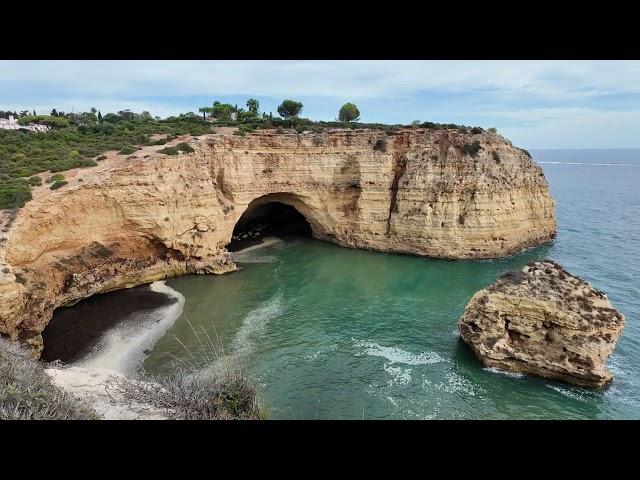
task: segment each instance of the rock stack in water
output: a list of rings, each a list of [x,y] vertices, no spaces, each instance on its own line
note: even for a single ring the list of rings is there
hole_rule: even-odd
[[[606,359],[612,352],[623,329],[625,319],[621,313],[614,309],[604,293],[594,289],[585,281],[570,274],[554,261],[532,262],[518,272],[510,272],[502,276],[494,284],[474,294],[459,322],[459,330],[463,340],[472,348],[476,355],[485,366],[513,372],[532,374],[589,387],[600,387],[612,380],[613,375],[605,366]]]

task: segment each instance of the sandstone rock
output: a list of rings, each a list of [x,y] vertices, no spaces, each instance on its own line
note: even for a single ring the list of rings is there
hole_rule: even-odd
[[[589,387],[600,387],[612,380],[613,374],[605,368],[605,360],[612,352],[624,327],[624,316],[614,309],[604,293],[594,289],[585,281],[568,273],[559,265],[550,261],[529,263],[521,272],[510,272],[504,275],[493,284],[475,294],[467,306],[459,322],[459,330],[463,340],[471,347],[476,355],[484,365],[508,371],[532,374]]]
[[[7,271],[0,278],[0,332],[16,339],[25,330],[34,346],[55,309],[97,293],[129,287],[187,273],[223,273],[237,269],[226,248],[237,222],[249,206],[276,200],[294,207],[309,221],[314,237],[345,246],[452,259],[501,257],[556,237],[555,205],[542,170],[528,155],[500,136],[488,132],[472,135],[450,130],[407,129],[388,135],[378,130],[335,130],[313,135],[254,133],[242,137],[226,133],[205,135],[190,143],[195,152],[171,158],[156,152],[157,146],[143,147],[139,153],[149,157],[126,160],[117,155],[83,171],[83,183],[71,182],[62,190],[42,189],[19,211],[0,246],[0,271]],[[481,148],[473,158],[466,152],[465,144],[477,141]]]

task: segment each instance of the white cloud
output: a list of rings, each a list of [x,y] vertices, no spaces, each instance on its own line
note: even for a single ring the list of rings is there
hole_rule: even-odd
[[[490,90],[518,95],[532,95],[550,98],[580,97],[610,92],[640,93],[640,61],[606,61],[598,62],[576,61],[344,61],[6,61],[0,62],[0,85],[22,85],[26,88],[39,87],[64,91],[83,96],[108,95],[126,96],[131,95],[224,95],[243,94],[261,96],[299,95],[359,98],[413,94],[426,90],[457,91]]]
[[[358,101],[366,121],[410,121],[414,119],[446,121],[497,127],[515,142],[532,147],[559,146],[567,147],[593,146],[639,146],[640,112],[636,104],[624,103],[625,95],[640,95],[640,61],[0,61],[0,109],[36,108],[38,112],[46,112],[52,108],[86,110],[93,106],[105,112],[128,108],[164,116],[197,109],[197,97],[214,99],[232,95],[279,99],[290,97],[304,100],[306,113],[312,118],[329,118],[333,113],[333,106],[347,100]],[[618,110],[602,99],[602,95],[617,95]],[[431,101],[436,96],[441,102]]]

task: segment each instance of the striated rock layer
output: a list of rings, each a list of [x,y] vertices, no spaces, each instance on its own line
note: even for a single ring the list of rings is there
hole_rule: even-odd
[[[604,293],[594,289],[585,281],[568,273],[559,264],[549,261],[531,263],[520,272],[510,272],[502,276],[496,283],[476,293],[467,306],[459,322],[459,330],[463,340],[469,345],[484,365],[508,371],[532,374],[589,387],[600,387],[612,380],[613,375],[605,366],[606,359],[613,351],[624,325],[624,316],[614,309]]]
[[[245,136],[212,134],[189,140],[195,152],[171,157],[156,152],[159,147],[146,147],[127,159],[112,155],[97,167],[81,171],[82,181],[76,180],[53,192],[44,186],[34,190],[34,199],[18,212],[0,245],[0,332],[33,345],[37,353],[41,347],[41,333],[56,308],[97,293],[189,273],[223,273],[236,269],[232,256],[225,250],[237,221],[249,206],[275,200],[295,207],[310,222],[314,237],[346,246],[453,259],[501,257],[556,237],[555,205],[541,168],[525,153],[497,134],[488,132],[472,135],[449,131],[406,129],[390,135],[378,130],[338,130],[310,135],[258,133]],[[480,148],[474,157],[467,153],[472,142],[477,142]]]

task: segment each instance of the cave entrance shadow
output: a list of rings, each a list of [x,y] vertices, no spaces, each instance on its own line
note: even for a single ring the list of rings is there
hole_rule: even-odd
[[[283,239],[289,239],[312,236],[312,229],[306,217],[294,207],[279,201],[264,201],[264,199],[257,199],[258,201],[251,202],[234,227],[231,240],[226,249],[232,252],[240,250],[249,246],[261,243],[262,239],[269,236],[273,236]]]

